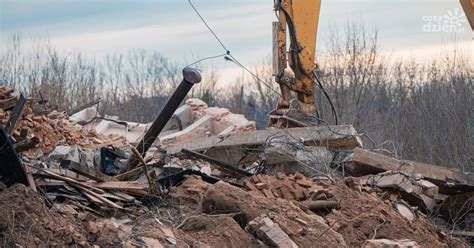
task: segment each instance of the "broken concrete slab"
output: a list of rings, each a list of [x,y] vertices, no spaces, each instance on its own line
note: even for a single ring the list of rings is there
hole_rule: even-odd
[[[391,171],[387,171],[376,175],[370,176],[365,177],[362,183],[366,185],[375,186],[382,189],[390,189],[398,191],[401,195],[403,199],[410,203],[413,206],[417,206],[427,211],[432,212],[436,206],[436,202],[434,198],[424,194],[425,189],[416,182],[421,181],[402,172],[397,171],[395,172]],[[431,188],[429,193],[438,192],[436,188]]]
[[[96,109],[96,107],[90,107],[70,116],[69,119],[72,123],[77,123],[85,126],[86,127],[94,128],[96,132],[105,135],[109,135],[111,134],[124,136],[129,142],[137,142],[142,135],[149,129],[151,123],[141,123],[122,121],[116,116],[106,116],[102,118]],[[182,130],[193,123],[191,109],[191,107],[187,105],[183,105],[177,109],[163,129],[162,135],[166,135],[172,133]]]
[[[423,194],[432,198],[436,198],[438,194],[439,188],[439,187],[429,181],[421,179],[420,180],[416,180],[412,183],[421,187],[423,191]]]
[[[355,148],[352,157],[352,164],[348,164],[345,168],[346,171],[355,176],[359,176],[371,174],[375,174],[386,171],[400,171],[415,177],[420,174],[422,178],[431,182],[439,187],[439,193],[446,194],[455,194],[465,192],[474,191],[474,174],[470,173],[466,173],[456,170],[429,164],[404,160],[399,160],[379,154],[358,148]]]
[[[47,155],[46,159],[49,161],[57,160],[58,161],[65,160],[69,160],[74,162],[80,164],[83,156],[84,156],[82,151],[80,147],[76,145],[70,146],[66,146],[58,145]]]
[[[100,117],[100,115],[97,110],[97,108],[96,106],[92,106],[87,108],[86,108],[79,111],[69,116],[69,119],[72,123],[77,124],[75,123],[79,124],[84,125],[93,121],[95,118]]]
[[[140,238],[144,243],[146,246],[147,247],[160,248],[164,248],[165,246],[163,244],[162,245],[158,239],[145,237],[140,237]],[[131,245],[130,247],[135,247]]]
[[[184,129],[159,138],[162,145],[170,144],[177,142],[182,142],[188,140],[204,137],[207,137],[207,133],[211,133],[212,124],[210,115],[206,115],[201,118]]]
[[[165,145],[177,142],[183,142],[189,140],[203,138],[212,135],[225,136],[233,132],[242,132],[255,130],[255,122],[248,120],[242,115],[231,113],[229,109],[214,107],[208,107],[203,101],[193,98],[187,100],[185,105],[187,110],[189,108],[189,121],[194,122],[183,129],[178,129],[182,131],[169,133],[169,134],[160,136],[161,144]]]
[[[377,239],[370,239],[372,240],[367,240],[363,245],[362,247],[365,248],[419,248],[420,246],[414,241],[406,239],[400,240]]]
[[[174,112],[161,131],[159,135],[162,143],[181,142],[187,140],[200,138],[218,134],[222,135],[228,132],[239,132],[252,131],[256,130],[256,125],[254,121],[247,120],[244,115],[231,113],[229,109],[214,107],[209,107],[202,100],[192,98],[187,100],[187,103],[181,106]],[[128,142],[135,143],[151,128],[151,123],[139,123],[120,120],[118,116],[102,116],[97,112],[96,107],[92,107],[83,110],[69,117],[70,122],[83,125],[88,128],[93,128],[98,133],[104,135],[116,135],[123,136]],[[154,143],[159,146],[159,140]]]
[[[264,155],[265,160],[269,166],[267,169],[266,173],[275,175],[276,173],[281,172],[288,174],[299,172],[309,177],[327,175],[334,171],[330,167],[333,157],[333,153],[324,147],[315,147],[307,146],[298,148],[286,142],[279,143],[273,144],[265,148]]]
[[[230,126],[234,126],[233,131],[238,132],[243,132],[252,131],[256,130],[256,122],[247,120],[244,115],[232,113],[229,109],[225,108],[213,107],[209,107],[206,103],[199,99],[193,98],[189,98],[186,102],[192,109],[193,118],[195,122],[196,121],[206,115],[210,115],[212,119],[212,129],[213,134],[222,132]]]
[[[216,158],[218,160],[232,164],[253,163],[263,149],[262,148],[267,142],[269,137],[276,135],[286,135],[300,139],[302,143],[311,146],[324,146],[333,149],[351,149],[362,146],[362,141],[357,135],[356,130],[350,125],[341,125],[337,126],[324,126],[283,129],[273,129],[252,131],[243,133],[234,133],[222,139],[217,136],[213,136],[206,138],[170,144],[164,147],[170,154],[175,154],[180,153],[182,149],[186,149],[201,152],[206,150],[206,155]]]
[[[133,122],[128,122],[117,120],[108,119],[110,120],[101,120],[98,124],[94,125],[95,131],[100,134],[105,135],[119,135],[125,137],[127,141],[134,143],[134,142],[138,142],[140,138],[150,126],[150,124],[145,124]]]
[[[162,133],[165,134],[169,131],[179,130],[183,130],[185,128],[189,126],[193,123],[192,114],[192,110],[190,106],[185,104],[185,105],[180,106],[174,113],[163,129]]]
[[[254,219],[248,223],[248,230],[255,232],[257,236],[261,239],[267,241],[272,247],[285,248],[297,248],[298,246],[280,227],[279,225],[275,223],[269,218],[265,216],[263,216]]]
[[[380,188],[389,188],[398,189],[403,191],[407,193],[421,193],[421,189],[414,187],[409,177],[408,176],[401,173],[395,172],[386,172],[373,176],[368,180],[374,182],[369,184],[371,184]]]

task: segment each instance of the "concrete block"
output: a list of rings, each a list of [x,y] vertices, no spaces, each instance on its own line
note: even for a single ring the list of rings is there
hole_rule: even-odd
[[[170,132],[174,132],[182,130],[189,126],[193,123],[192,112],[192,110],[190,106],[185,104],[177,109],[171,118],[166,124],[162,131],[162,133]]]
[[[368,240],[364,243],[362,247],[365,248],[418,248],[420,247],[415,241],[407,240],[409,239],[398,240],[378,239],[371,239],[373,240]]]
[[[292,241],[288,235],[281,229],[279,225],[275,223],[268,217],[262,218],[257,218],[249,223],[249,226],[255,231],[260,238],[270,243],[273,247],[290,248],[297,248],[298,245]]]
[[[438,195],[439,187],[432,183],[426,180],[418,180],[420,181],[415,181],[414,183],[422,188],[423,194],[424,194],[432,198],[434,198]]]
[[[150,126],[150,124],[146,124],[131,122],[126,122],[126,125],[107,120],[103,120],[95,125],[95,131],[100,134],[107,136],[108,135],[119,135],[125,137],[127,141],[134,143],[134,142],[138,142],[145,132]]]
[[[188,140],[202,138],[207,136],[207,134],[210,130],[212,125],[211,120],[211,116],[206,115],[181,131],[170,134],[159,138],[162,144],[165,145],[177,142],[182,142]]]

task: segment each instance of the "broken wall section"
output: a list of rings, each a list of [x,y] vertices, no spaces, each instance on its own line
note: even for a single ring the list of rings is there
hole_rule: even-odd
[[[220,135],[224,136],[232,133],[241,132],[252,131],[256,130],[256,122],[247,120],[244,115],[232,113],[228,108],[210,107],[203,101],[195,98],[189,98],[186,103],[177,109],[159,136],[157,143],[168,144],[206,137]],[[140,123],[124,121],[115,116],[110,116],[100,117],[95,107],[90,107],[70,116],[71,122],[80,124],[89,129],[94,129],[97,133],[105,135],[119,135],[125,137],[128,142],[136,144],[150,127],[152,123]]]

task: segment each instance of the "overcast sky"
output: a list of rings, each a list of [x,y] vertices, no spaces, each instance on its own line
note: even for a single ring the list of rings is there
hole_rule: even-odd
[[[197,57],[205,57],[222,53],[222,49],[198,18],[186,0],[52,0],[0,0],[0,26],[1,32],[0,47],[5,47],[14,33],[20,33],[25,40],[49,39],[54,46],[65,51],[74,50],[97,56],[139,48],[159,51],[164,55],[174,60],[191,62]],[[431,55],[456,39],[458,43],[472,47],[472,33],[468,24],[461,16],[457,32],[445,32],[433,30],[426,30],[427,18],[449,15],[449,11],[457,16],[456,9],[463,13],[457,0],[322,0],[322,4],[318,38],[318,52],[323,53],[330,26],[342,29],[347,22],[363,20],[368,28],[378,28],[381,48],[397,55],[411,54],[419,57]],[[273,0],[194,0],[195,5],[234,55],[247,65],[251,66],[261,62],[271,54],[271,22],[276,19],[272,10]],[[225,63],[220,60],[213,63],[220,65]]]

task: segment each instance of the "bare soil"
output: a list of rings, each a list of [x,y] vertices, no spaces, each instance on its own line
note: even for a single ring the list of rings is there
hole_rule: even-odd
[[[44,202],[44,197],[21,184],[16,184],[0,193],[0,246],[5,247],[13,247],[22,246],[26,247],[51,246],[55,247],[68,246],[81,246],[85,247],[89,246],[87,240],[87,232],[77,223],[72,222],[57,212],[48,210]]]
[[[437,227],[430,223],[424,214],[418,212],[417,217],[414,221],[410,221],[401,216],[392,206],[389,201],[383,201],[373,195],[350,188],[342,182],[339,182],[329,188],[336,199],[340,202],[340,209],[333,210],[324,217],[329,224],[338,232],[343,235],[344,239],[349,247],[359,247],[368,239],[409,239],[415,241],[422,247],[469,247],[457,239],[453,238],[442,233]]]

